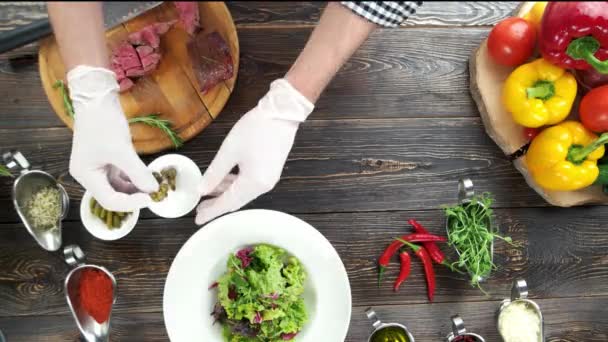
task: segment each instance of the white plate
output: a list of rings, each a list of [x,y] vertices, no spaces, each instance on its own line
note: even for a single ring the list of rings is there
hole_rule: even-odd
[[[93,215],[90,210],[90,202],[91,196],[90,192],[86,191],[81,201],[80,212],[81,220],[86,229],[95,237],[102,240],[117,240],[127,235],[132,231],[138,220],[140,209],[136,210],[127,216],[127,219],[123,221],[121,227],[117,229],[109,229],[101,219]]]
[[[176,185],[176,191],[169,190],[168,195],[162,202],[153,202],[148,208],[157,215],[164,218],[175,218],[183,216],[187,214],[195,208],[200,199],[197,190],[198,184],[202,176],[201,172],[197,165],[190,159],[182,155],[176,154],[167,154],[156,159],[148,165],[148,168],[154,171],[159,172],[166,167],[175,167],[177,172]]]
[[[174,259],[166,280],[163,299],[163,315],[169,338],[174,342],[189,342],[194,341],[217,342],[223,341],[220,324],[213,325],[211,313],[217,297],[217,290],[208,290],[209,286],[213,283],[225,272],[228,255],[237,251],[242,247],[262,243],[267,243],[282,248],[299,259],[306,269],[308,276],[305,286],[304,299],[310,319],[300,334],[296,338],[296,342],[329,342],[344,341],[349,326],[351,314],[351,297],[350,286],[345,268],[336,251],[325,237],[309,224],[293,216],[280,212],[265,210],[247,210],[230,214],[213,221],[202,228],[187,241]]]

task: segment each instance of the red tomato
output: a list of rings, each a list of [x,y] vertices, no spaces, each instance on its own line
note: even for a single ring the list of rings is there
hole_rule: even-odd
[[[533,25],[524,19],[516,17],[510,17],[498,23],[492,30],[489,35],[487,44],[490,55],[496,63],[507,66],[517,66],[523,64],[532,55],[536,41],[536,31]]]
[[[523,133],[524,131],[524,137],[529,141],[533,140],[538,134],[540,131],[540,129],[536,128],[531,128],[525,127]]]
[[[581,101],[579,109],[579,115],[581,121],[585,127],[594,132],[598,132],[600,133],[608,131],[608,85],[604,85],[593,89],[586,94]]]

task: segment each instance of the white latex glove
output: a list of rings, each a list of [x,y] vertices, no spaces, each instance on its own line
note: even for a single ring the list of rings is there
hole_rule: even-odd
[[[119,86],[112,71],[106,69],[79,65],[67,73],[67,80],[75,113],[73,142],[69,168],[71,175],[106,209],[113,211],[130,211],[148,206],[151,202],[149,195],[141,192],[130,194],[116,191],[110,183],[110,176],[116,179],[111,183],[127,185],[129,180],[139,191],[150,192],[158,190],[159,185],[150,171],[138,156],[133,146],[128,123],[120,104],[118,94]],[[116,168],[125,173],[118,172]]]
[[[313,104],[301,94],[285,79],[279,79],[271,83],[269,92],[259,101],[258,105],[243,116],[233,127],[223,142],[216,156],[203,175],[199,187],[200,196],[219,194],[214,198],[201,202],[197,209],[196,224],[201,225],[225,213],[237,210],[259,196],[271,190],[279,180],[285,163],[292,146],[299,124],[304,121],[314,108]],[[239,174],[235,176],[229,173],[238,164]]]

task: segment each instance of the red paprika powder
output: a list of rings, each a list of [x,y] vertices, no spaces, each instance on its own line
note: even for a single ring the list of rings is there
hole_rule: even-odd
[[[113,300],[113,285],[112,281],[106,273],[100,270],[93,268],[87,268],[82,270],[79,285],[79,296],[80,304],[99,324],[106,322],[109,318]]]

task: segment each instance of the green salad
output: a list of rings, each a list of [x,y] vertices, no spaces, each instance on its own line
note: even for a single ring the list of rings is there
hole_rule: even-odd
[[[283,249],[264,244],[260,244],[252,247],[245,248],[229,256],[227,264],[227,271],[211,288],[218,288],[218,299],[212,314],[217,322],[222,323],[225,342],[266,342],[295,341],[296,336],[302,329],[308,318],[304,301],[302,297],[304,290],[304,283],[307,275],[302,265],[297,258],[288,255]]]

